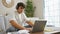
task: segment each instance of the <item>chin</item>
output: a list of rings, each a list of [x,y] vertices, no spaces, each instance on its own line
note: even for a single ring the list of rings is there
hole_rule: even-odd
[[[20,11],[19,13],[21,13]]]

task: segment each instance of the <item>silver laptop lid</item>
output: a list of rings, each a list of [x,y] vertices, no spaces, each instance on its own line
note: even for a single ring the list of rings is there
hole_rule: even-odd
[[[36,20],[32,30],[32,32],[37,32],[44,31],[44,30],[47,20]]]

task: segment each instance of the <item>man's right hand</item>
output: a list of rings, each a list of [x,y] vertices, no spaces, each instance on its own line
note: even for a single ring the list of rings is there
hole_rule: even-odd
[[[32,31],[32,28],[26,28],[26,30]]]

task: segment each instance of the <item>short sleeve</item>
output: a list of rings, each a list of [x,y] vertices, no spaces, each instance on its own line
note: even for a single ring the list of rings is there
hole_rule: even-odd
[[[21,14],[24,16],[22,16],[25,21],[29,21],[26,15],[24,14],[26,13]]]
[[[9,14],[8,17],[7,15],[8,21],[15,20],[16,21],[14,13],[13,14]]]
[[[8,13],[7,17],[6,15],[5,18],[5,22],[6,30],[11,27],[13,26],[10,24],[11,19],[12,20],[16,21],[16,20],[14,16],[14,13]]]

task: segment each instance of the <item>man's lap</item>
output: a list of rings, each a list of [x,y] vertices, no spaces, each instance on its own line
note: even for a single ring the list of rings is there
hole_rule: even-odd
[[[11,32],[17,31],[21,30],[13,27],[11,27],[7,29],[6,32]],[[23,26],[27,28],[32,28],[32,27],[28,25],[29,26]]]

